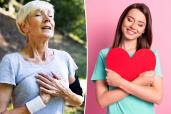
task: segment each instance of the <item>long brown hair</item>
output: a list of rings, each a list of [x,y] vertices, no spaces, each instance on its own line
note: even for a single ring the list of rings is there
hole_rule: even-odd
[[[145,15],[147,24],[146,25],[145,31],[144,32],[137,40],[137,50],[141,49],[142,48],[150,48],[152,43],[152,20],[150,11],[148,7],[149,6],[147,6],[143,3],[135,3],[131,5],[126,8],[121,15],[119,19],[119,21],[116,29],[115,38],[113,44],[112,48],[113,47],[114,48],[119,47],[120,44],[122,39],[122,31],[121,29],[122,23],[124,19],[128,12],[132,9],[137,9],[139,10]]]

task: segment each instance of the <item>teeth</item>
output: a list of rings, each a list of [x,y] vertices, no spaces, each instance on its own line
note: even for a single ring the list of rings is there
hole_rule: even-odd
[[[132,31],[128,29],[127,28],[127,32],[131,35],[135,34],[136,33]]]
[[[135,33],[131,31],[127,31],[131,34],[133,34]]]
[[[42,27],[42,29],[51,29],[51,27]]]

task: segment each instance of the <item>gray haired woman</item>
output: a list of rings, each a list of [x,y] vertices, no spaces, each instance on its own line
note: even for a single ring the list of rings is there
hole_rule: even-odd
[[[27,114],[31,113],[36,114],[64,114],[64,105],[65,101],[69,103],[74,106],[79,106],[83,101],[83,97],[74,93],[68,86],[76,82],[75,71],[77,67],[74,61],[71,57],[67,52],[48,48],[48,43],[49,39],[54,35],[54,29],[55,25],[54,20],[54,11],[53,7],[50,3],[42,1],[31,1],[25,5],[19,10],[16,21],[17,26],[20,32],[27,37],[27,43],[25,47],[21,51],[5,55],[2,60],[0,64],[0,114]],[[7,106],[11,96],[14,105],[14,109],[10,111],[7,111]]]

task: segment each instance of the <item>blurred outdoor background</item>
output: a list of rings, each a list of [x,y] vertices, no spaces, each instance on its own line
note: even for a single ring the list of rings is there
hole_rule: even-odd
[[[55,25],[56,25],[54,37],[50,39],[49,46],[49,47],[61,50],[64,50],[68,52],[74,59],[79,68],[77,72],[76,72],[80,79],[81,85],[83,89],[84,95],[85,97],[86,87],[86,63],[87,65],[86,58],[86,36],[85,17],[84,4],[84,0],[43,0],[49,2],[54,5],[55,11]],[[16,14],[21,6],[32,0],[0,0],[0,61],[4,55],[8,53],[19,51],[24,46],[25,42],[26,39],[19,33],[15,23]],[[84,112],[84,102],[83,105],[77,108],[68,106],[65,109],[65,114],[83,114]],[[10,104],[9,108],[12,108],[12,104]]]

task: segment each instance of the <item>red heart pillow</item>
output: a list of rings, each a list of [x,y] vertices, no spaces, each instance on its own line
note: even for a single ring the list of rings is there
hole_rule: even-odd
[[[145,71],[154,70],[155,68],[156,62],[156,58],[153,52],[149,49],[141,49],[135,52],[135,53],[132,58],[129,55],[126,51],[121,48],[111,48],[106,57],[106,66],[107,68],[112,70],[116,72],[122,76],[125,79],[129,81],[132,81],[140,75],[138,74],[145,72]]]

